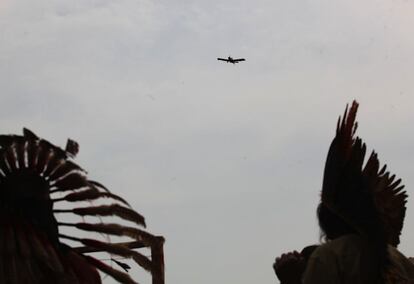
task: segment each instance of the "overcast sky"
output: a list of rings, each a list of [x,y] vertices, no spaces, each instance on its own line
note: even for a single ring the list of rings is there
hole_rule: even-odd
[[[90,178],[98,180],[129,201],[135,209],[146,216],[149,232],[165,236],[166,281],[172,284],[226,284],[277,283],[271,267],[275,256],[319,241],[319,233],[315,216],[326,154],[334,132],[337,118],[354,98],[360,102],[358,134],[367,142],[369,149],[377,149],[381,161],[402,178],[410,194],[414,183],[412,164],[413,131],[414,2],[397,0],[335,1],[208,0],[92,0],[54,1],[2,0],[0,6],[0,84],[1,88],[0,115],[2,133],[20,133],[23,126],[63,147],[67,137],[77,140],[81,146],[77,162],[88,170]],[[414,255],[414,199],[410,197],[405,225],[400,249],[407,255]],[[215,59],[230,56],[247,58],[246,62],[233,65]]]

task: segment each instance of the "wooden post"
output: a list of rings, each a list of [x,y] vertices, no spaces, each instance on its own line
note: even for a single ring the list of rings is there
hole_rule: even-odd
[[[151,247],[152,272],[152,284],[165,284],[164,258],[163,248],[164,242],[164,238],[162,237],[156,237]]]

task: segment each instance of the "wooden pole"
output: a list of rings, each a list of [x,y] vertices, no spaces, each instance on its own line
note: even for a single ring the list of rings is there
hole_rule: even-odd
[[[151,247],[152,269],[152,284],[164,284],[165,282],[164,260],[164,255],[163,251],[164,239],[163,237],[156,237],[156,240]]]

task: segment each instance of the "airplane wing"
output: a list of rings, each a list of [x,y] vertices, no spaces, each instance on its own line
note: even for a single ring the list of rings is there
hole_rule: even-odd
[[[230,61],[227,59],[221,58],[217,58],[217,60],[228,62]]]
[[[238,59],[234,59],[234,62],[238,62],[245,61],[245,59],[244,58],[240,58]]]

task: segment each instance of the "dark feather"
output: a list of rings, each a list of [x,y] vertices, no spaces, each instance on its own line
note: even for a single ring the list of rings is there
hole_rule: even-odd
[[[55,180],[73,171],[81,171],[86,173],[82,168],[73,162],[71,161],[66,161],[53,171],[51,172],[49,176],[51,180]]]
[[[96,187],[100,188],[107,192],[110,192],[109,189],[108,189],[103,185],[100,183],[96,181],[90,180],[88,180],[89,182],[90,183]]]
[[[14,152],[14,147],[9,147],[5,152],[5,156],[6,160],[12,171],[17,170],[17,159]]]
[[[109,253],[128,258],[133,258],[135,262],[143,268],[148,271],[152,271],[152,266],[151,262],[148,258],[137,252],[123,245],[107,243],[96,240],[90,239],[81,239],[82,244],[86,246],[95,248],[101,251],[105,251]]]
[[[2,149],[10,147],[16,140],[17,139],[19,139],[19,136],[15,135],[0,135],[0,149]]]
[[[45,169],[50,157],[52,149],[48,147],[44,144],[46,143],[40,143],[39,148],[39,150],[37,160],[36,169],[39,174],[42,173]],[[43,140],[39,141],[42,142],[43,142]]]
[[[0,169],[6,174],[11,172],[11,169],[6,160],[5,153],[4,153],[0,155]]]
[[[93,206],[81,208],[76,208],[72,209],[73,213],[83,216],[87,215],[98,216],[110,216],[115,215],[127,220],[134,222],[139,225],[145,226],[145,220],[143,216],[135,211],[117,204],[113,204],[109,205]]]
[[[359,105],[354,101],[348,113],[348,106],[347,106],[342,119],[340,117],[337,123],[336,135],[331,144],[328,153],[325,165],[321,199],[327,206],[335,200],[335,195],[339,186],[342,183],[341,178],[342,173],[350,155],[354,139],[353,136],[357,127],[355,123],[356,113]]]
[[[79,145],[76,141],[69,139],[68,138],[65,151],[73,158],[74,157],[78,154],[79,150]]]
[[[23,128],[23,135],[26,139],[31,140],[39,140],[38,136],[35,133],[30,130],[26,128]]]
[[[18,161],[19,168],[24,168],[26,167],[25,163],[25,159],[26,145],[28,145],[24,142],[20,143],[17,143],[16,146],[16,153]]]
[[[396,247],[397,247],[400,242],[400,237],[403,227],[406,210],[406,206],[405,206],[408,197],[405,191],[402,191],[404,187],[401,183],[401,179],[394,181],[396,175],[389,176],[388,171],[377,177],[377,182],[374,186],[376,191],[375,200],[380,210],[381,217],[385,225],[385,232],[387,237],[388,243]]]
[[[62,166],[65,162],[65,159],[61,158],[57,156],[55,151],[52,151],[52,153],[48,163],[47,162],[46,168],[44,172],[44,176],[49,178],[49,176],[52,172],[56,171],[58,167]]]
[[[78,172],[71,172],[71,173],[67,175],[63,178],[56,181],[57,182],[53,185],[57,187],[57,191],[63,191],[79,189],[85,187],[87,187],[89,184],[85,177],[81,174]]]
[[[101,192],[99,191],[95,188],[91,188],[89,189],[71,193],[62,198],[57,199],[53,200],[56,202],[58,201],[65,200],[70,202],[83,201],[94,200],[102,197],[109,198],[119,201],[129,206],[129,204],[122,198],[114,194],[106,192]]]
[[[29,168],[34,169],[36,168],[39,151],[40,151],[39,142],[40,141],[37,140],[33,141],[29,141],[27,148],[27,152],[28,166]]]
[[[139,241],[143,242],[146,246],[151,246],[156,239],[154,235],[139,229],[131,227],[116,224],[94,223],[96,224],[90,223],[65,223],[61,222],[57,225],[66,226],[71,226],[85,231],[89,231],[119,236],[126,236]]]
[[[130,268],[131,270],[131,267],[127,264],[120,261],[116,260],[112,258],[111,259],[112,261],[125,270],[125,272],[129,273],[128,272]]]
[[[94,258],[90,256],[84,256],[87,261],[101,271],[109,275],[113,278],[121,283],[130,284],[137,284],[129,275],[123,272],[117,270]]]

